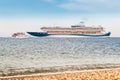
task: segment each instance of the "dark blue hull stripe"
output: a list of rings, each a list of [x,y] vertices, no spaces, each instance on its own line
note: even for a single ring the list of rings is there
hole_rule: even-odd
[[[26,32],[29,34],[33,36],[41,37],[53,35],[71,35],[75,36],[73,35],[78,36],[84,36],[95,37],[106,36],[110,36],[111,32],[106,33],[102,34],[49,34],[46,32]]]

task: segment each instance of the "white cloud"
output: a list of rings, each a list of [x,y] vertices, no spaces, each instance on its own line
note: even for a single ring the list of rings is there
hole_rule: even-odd
[[[73,2],[86,3],[105,3],[116,2],[120,2],[117,0],[68,0],[68,2]]]
[[[83,5],[78,3],[65,3],[60,5],[59,6],[59,7],[69,10],[87,10],[88,11],[93,9],[95,7]]]
[[[103,11],[116,10],[120,10],[119,7],[120,7],[119,3],[120,1],[116,0],[69,0],[65,2],[63,2],[63,3],[59,5],[59,7],[69,10],[78,10],[91,11],[89,10],[93,11],[98,10],[96,11],[100,10]]]

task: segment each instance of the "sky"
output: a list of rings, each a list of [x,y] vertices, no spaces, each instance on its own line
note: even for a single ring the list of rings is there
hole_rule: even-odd
[[[113,34],[110,36],[115,37],[120,37],[120,14],[120,4],[119,6],[120,1],[118,0],[0,0],[0,36],[10,36],[12,33],[17,32],[37,31],[40,31],[40,28],[44,26],[61,26],[70,27],[70,26],[75,24],[79,24],[80,21],[84,21],[84,24],[88,26],[91,26],[96,25],[94,26],[100,25],[104,27],[106,31],[109,31]]]

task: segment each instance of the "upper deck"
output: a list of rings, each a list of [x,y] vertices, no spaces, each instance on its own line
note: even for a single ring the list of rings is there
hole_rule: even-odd
[[[67,27],[62,27],[58,26],[54,27],[43,27],[40,29],[51,34],[59,34],[57,33],[62,34],[78,34],[82,33],[93,34],[102,33],[104,30],[104,28],[100,26],[94,27],[90,27],[80,26],[76,25],[78,26],[73,25],[75,26]]]

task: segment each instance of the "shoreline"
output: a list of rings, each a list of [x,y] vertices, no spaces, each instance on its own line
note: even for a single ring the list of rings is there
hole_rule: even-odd
[[[71,71],[59,72],[45,73],[30,74],[26,75],[22,75],[10,76],[0,77],[0,80],[9,80],[7,79],[12,80],[22,80],[20,79],[25,80],[22,78],[26,78],[30,79],[28,78],[35,80],[37,80],[32,78],[38,78],[36,79],[40,78],[38,79],[43,80],[43,78],[45,78],[49,80],[52,80],[47,78],[49,77],[50,78],[54,76],[55,79],[58,80],[62,80],[60,79],[57,78],[62,77],[65,75],[75,75],[81,76],[78,74],[88,74],[84,76],[90,75],[94,73],[94,77],[96,74],[99,74],[99,76],[104,76],[104,74],[109,75],[113,75],[114,78],[116,75],[117,74],[113,74],[115,73],[119,73],[119,80],[120,78],[120,68],[111,68],[109,69],[97,69],[89,70],[75,71]],[[69,78],[73,78],[70,76],[69,76]],[[68,78],[64,79],[63,80],[68,80],[66,79]],[[57,77],[58,76],[60,77]],[[117,75],[118,76],[118,74]]]
[[[31,75],[29,76],[33,75],[37,75],[35,74],[40,75],[56,74],[69,73],[74,72],[72,73],[77,72],[88,72],[92,71],[107,70],[116,69],[120,69],[120,64],[96,64],[98,65],[94,64],[92,65],[81,65],[83,66],[77,65],[61,66],[47,67],[42,67],[38,69],[36,67],[36,70],[33,66],[33,68],[25,68],[17,69],[13,69],[7,70],[10,72],[1,72],[0,74],[0,78],[4,77],[8,77],[21,76],[27,76]]]
[[[48,74],[55,73],[59,73],[63,72],[61,73],[68,72],[73,72],[77,71],[82,72],[87,71],[91,71],[96,70],[94,71],[98,70],[102,70],[106,69],[104,70],[109,69],[119,69],[120,68],[120,64],[94,64],[90,65],[86,64],[88,65],[73,65],[61,66],[47,67],[42,67],[37,69],[36,67],[36,69],[33,67],[29,68],[25,68],[11,69],[6,72],[2,72],[1,70],[0,77],[14,76],[21,75],[27,75],[36,74],[34,75],[39,74]]]

